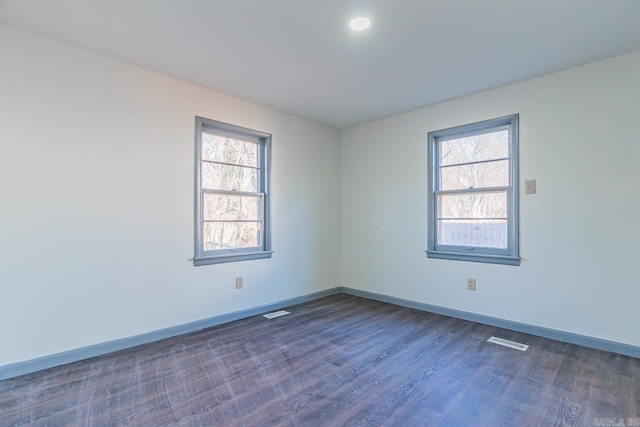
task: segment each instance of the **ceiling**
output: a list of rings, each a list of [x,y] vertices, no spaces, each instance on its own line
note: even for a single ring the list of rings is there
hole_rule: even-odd
[[[0,0],[0,22],[72,44],[110,57],[338,128],[344,128],[462,96],[624,53],[640,49],[640,0],[224,0]],[[362,15],[371,18],[370,29],[357,33],[348,28],[349,19]]]

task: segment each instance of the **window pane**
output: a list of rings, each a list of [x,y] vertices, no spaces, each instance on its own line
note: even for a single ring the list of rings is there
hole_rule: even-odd
[[[448,165],[480,161],[509,157],[509,130],[501,130],[499,131],[449,140],[440,141],[440,165]]]
[[[240,248],[258,247],[262,245],[260,232],[261,226],[261,222],[205,222],[203,229],[203,251]]]
[[[495,218],[507,218],[507,196],[506,191],[502,192],[482,193],[455,194],[439,195],[437,204],[438,206],[438,218],[443,218],[462,219],[467,218],[472,219]]]
[[[437,243],[441,245],[451,245],[473,247],[482,247],[503,249],[507,249],[507,220],[475,220],[471,221],[463,220],[437,220]]]
[[[240,165],[258,167],[258,144],[251,142],[232,138],[224,137],[203,132],[202,135],[202,159],[209,160],[218,162],[231,163]]]
[[[232,166],[206,162],[202,162],[202,188],[207,189],[233,191],[258,192],[258,170],[256,169],[238,166]]]
[[[445,190],[494,187],[509,186],[509,160],[502,160],[461,166],[453,166],[445,167],[440,169],[440,189]]]
[[[247,220],[261,220],[262,198],[258,196],[242,196],[205,193],[203,203],[203,220],[208,221]]]

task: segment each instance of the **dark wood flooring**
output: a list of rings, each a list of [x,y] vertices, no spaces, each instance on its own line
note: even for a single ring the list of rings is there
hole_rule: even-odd
[[[638,420],[640,426],[640,359],[614,354],[342,294],[289,308],[292,314],[271,320],[258,316],[221,326],[0,382],[0,426],[30,425],[47,426],[373,426],[593,426]],[[485,342],[493,335],[531,345],[526,353]]]

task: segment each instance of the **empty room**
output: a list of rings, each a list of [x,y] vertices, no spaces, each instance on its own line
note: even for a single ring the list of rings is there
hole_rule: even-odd
[[[437,0],[330,0],[314,2],[287,0],[0,0],[0,426],[640,426],[640,228],[634,223],[640,209],[640,2],[636,0]]]

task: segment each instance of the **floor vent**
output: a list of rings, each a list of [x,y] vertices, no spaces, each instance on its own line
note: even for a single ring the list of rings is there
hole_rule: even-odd
[[[492,336],[492,337],[487,340],[489,342],[497,344],[518,350],[522,351],[526,351],[527,350],[529,346],[524,344]]]
[[[265,314],[262,316],[268,319],[271,319],[285,315],[290,314],[290,312],[283,310],[282,310],[274,312]]]

